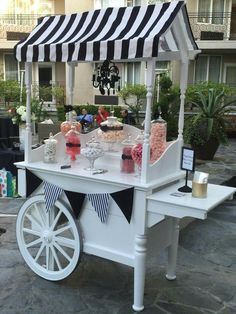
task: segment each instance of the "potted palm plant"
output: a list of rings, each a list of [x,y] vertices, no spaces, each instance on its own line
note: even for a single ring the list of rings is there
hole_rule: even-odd
[[[220,90],[215,88],[209,88],[206,93],[202,91],[196,92],[197,101],[190,101],[192,105],[196,109],[196,113],[187,120],[186,123],[184,132],[185,142],[190,144],[194,149],[196,153],[196,157],[200,159],[207,160],[212,160],[217,150],[220,143],[227,144],[227,139],[226,126],[228,122],[227,119],[227,112],[229,112],[233,103],[235,103],[235,99],[227,102],[226,101],[225,89]]]

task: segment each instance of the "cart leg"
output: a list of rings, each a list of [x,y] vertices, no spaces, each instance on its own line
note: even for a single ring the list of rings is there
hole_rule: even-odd
[[[147,236],[145,235],[137,235],[135,239],[135,253],[134,274],[134,299],[133,310],[136,311],[142,311],[144,308],[143,302],[144,292],[145,281],[146,263],[146,258],[147,246],[146,248],[147,240]]]
[[[169,280],[175,280],[176,278],[176,271],[177,253],[178,249],[179,233],[179,219],[177,218],[170,218],[172,219],[171,226],[171,243],[169,247],[168,248],[168,264],[166,278]]]

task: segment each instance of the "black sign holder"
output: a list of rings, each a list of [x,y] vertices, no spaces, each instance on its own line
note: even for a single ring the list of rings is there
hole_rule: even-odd
[[[191,188],[187,185],[188,179],[188,172],[191,171],[191,172],[194,171],[195,163],[195,152],[193,149],[186,147],[182,147],[181,162],[181,168],[182,170],[186,170],[185,183],[185,185],[179,188],[178,191],[186,193],[190,193],[192,192],[192,188]]]

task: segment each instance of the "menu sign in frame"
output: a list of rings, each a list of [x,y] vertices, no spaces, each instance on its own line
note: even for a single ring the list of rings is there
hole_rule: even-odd
[[[191,188],[187,185],[188,183],[188,172],[191,171],[191,172],[194,171],[195,167],[195,151],[192,149],[188,147],[184,147],[183,145],[182,149],[181,158],[181,163],[180,167],[181,169],[186,171],[185,181],[185,185],[179,188],[178,191],[186,193],[190,193],[192,192],[192,188]]]
[[[195,153],[194,149],[188,147],[184,147],[183,145],[182,149],[181,158],[181,169],[184,170],[193,172],[195,168]]]

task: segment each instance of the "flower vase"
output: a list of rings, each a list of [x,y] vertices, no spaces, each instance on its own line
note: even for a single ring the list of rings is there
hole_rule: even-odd
[[[19,125],[19,136],[20,146],[20,150],[24,150],[25,141],[26,125]]]

